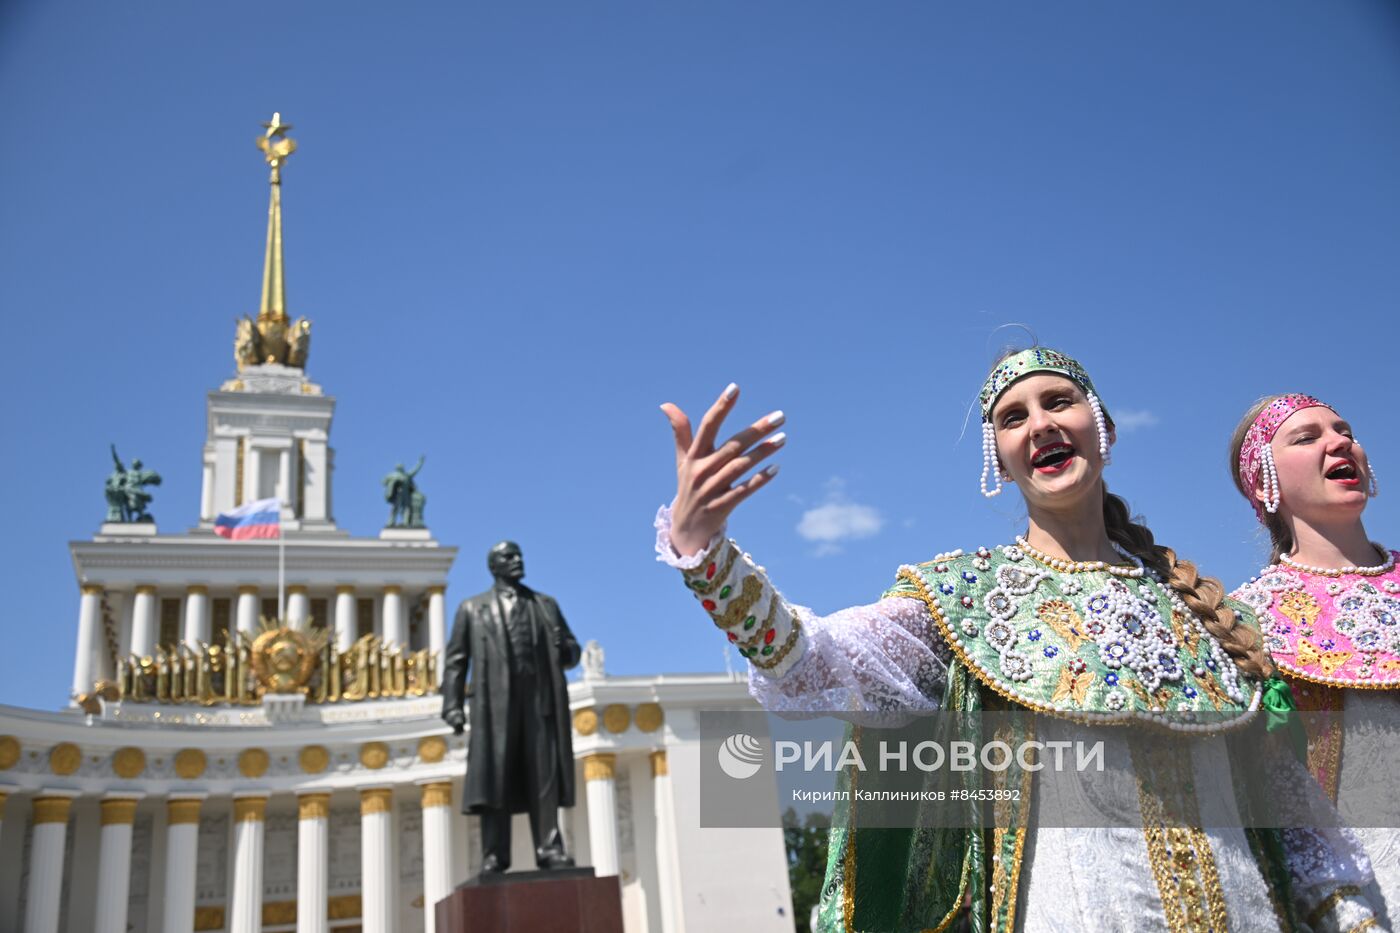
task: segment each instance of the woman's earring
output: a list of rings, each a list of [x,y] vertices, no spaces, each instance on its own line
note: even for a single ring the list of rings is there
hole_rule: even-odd
[[[996,496],[1002,492],[1004,480],[1009,479],[997,462],[994,428],[989,421],[983,420],[982,425],[982,438],[983,466],[980,479],[980,488],[983,496],[989,498]],[[995,475],[996,483],[995,487],[989,491],[987,484],[989,475]]]
[[[1100,402],[1094,393],[1090,392],[1087,397],[1094,419],[1098,437],[1098,448],[1102,463],[1105,467],[1111,463],[1111,454],[1105,417]]]
[[[1277,470],[1271,447],[1267,444],[1263,447],[1261,458],[1262,477],[1264,485],[1264,494],[1263,503],[1265,510],[1271,514],[1276,513],[1280,504],[1280,491]]]

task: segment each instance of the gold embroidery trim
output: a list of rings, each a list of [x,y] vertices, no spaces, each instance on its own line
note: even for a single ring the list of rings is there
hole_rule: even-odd
[[[696,567],[683,572],[691,589],[695,592],[705,594],[728,578],[739,553],[738,548],[726,539],[720,542]],[[713,578],[705,579],[705,569],[712,564],[716,564],[718,568]],[[729,551],[725,554],[723,566],[718,564],[718,552],[727,546]]]
[[[1311,927],[1316,927],[1319,921],[1329,913],[1340,903],[1348,897],[1359,895],[1361,891],[1358,887],[1351,885],[1344,885],[1337,888],[1310,913],[1307,918],[1307,924]]]
[[[784,642],[774,653],[771,657],[761,660],[750,658],[751,662],[757,667],[767,670],[776,667],[789,653],[796,645],[801,635],[801,621],[794,615],[791,619],[792,625],[788,636]]]
[[[741,585],[741,594],[732,599],[722,613],[712,616],[717,627],[727,630],[741,623],[748,614],[750,609],[760,600],[763,594],[763,582],[756,574],[745,577]]]
[[[1146,748],[1133,741],[1130,748],[1137,779],[1141,812],[1150,865],[1163,905],[1167,927],[1174,933],[1211,933],[1228,929],[1228,916],[1212,849],[1203,831],[1195,826],[1168,826],[1159,788],[1168,788],[1180,795],[1181,817],[1188,824],[1199,822],[1199,816],[1189,774],[1190,758],[1171,746]]]
[[[751,637],[735,642],[739,648],[750,648],[758,646],[766,632],[774,626],[779,608],[780,599],[774,598],[770,600],[769,611],[762,625],[757,626],[755,633]]]
[[[1364,933],[1364,931],[1372,929],[1377,926],[1377,920],[1373,917],[1367,917],[1351,928],[1347,933]]]

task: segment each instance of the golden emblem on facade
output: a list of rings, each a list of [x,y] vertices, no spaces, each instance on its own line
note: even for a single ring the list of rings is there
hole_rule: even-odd
[[[327,637],[323,630],[310,634],[285,627],[266,630],[253,641],[251,656],[253,671],[265,693],[283,694],[306,693],[308,682]]]

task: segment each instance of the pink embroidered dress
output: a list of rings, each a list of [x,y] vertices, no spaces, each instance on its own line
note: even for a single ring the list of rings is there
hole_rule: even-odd
[[[1356,830],[1371,860],[1377,890],[1368,899],[1393,919],[1400,911],[1400,833],[1395,828],[1366,826],[1367,813],[1354,811],[1377,792],[1378,781],[1393,781],[1400,772],[1400,750],[1393,738],[1400,734],[1400,569],[1396,565],[1397,552],[1390,552],[1385,564],[1351,573],[1318,573],[1285,564],[1272,564],[1232,595],[1256,611],[1267,647],[1284,676],[1291,682],[1300,710],[1338,713],[1332,717],[1309,717],[1308,767],[1345,817],[1358,824]]]

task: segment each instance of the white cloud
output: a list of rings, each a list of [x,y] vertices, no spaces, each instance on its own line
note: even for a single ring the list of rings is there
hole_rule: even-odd
[[[797,526],[797,532],[801,537],[818,545],[816,553],[820,556],[841,552],[841,542],[870,537],[880,532],[885,520],[878,510],[871,506],[850,502],[844,494],[844,481],[834,477],[827,483],[825,496],[821,504],[804,512]]]
[[[1159,417],[1149,410],[1127,409],[1122,409],[1109,412],[1118,431],[1129,432],[1140,428],[1153,427],[1159,423]]]

